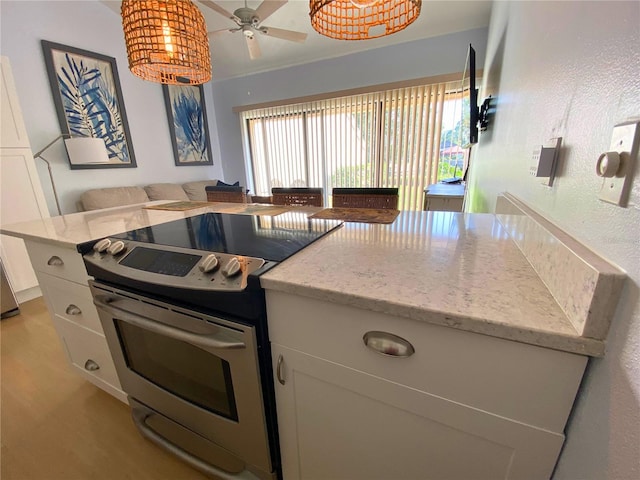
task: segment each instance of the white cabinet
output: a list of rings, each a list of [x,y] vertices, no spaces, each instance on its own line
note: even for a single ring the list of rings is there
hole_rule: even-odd
[[[30,147],[9,63],[7,57],[1,57],[0,70],[0,113],[1,117],[0,146],[0,219],[3,225],[49,217],[48,211]],[[31,267],[23,240],[1,235],[0,253],[10,282],[20,303],[40,295],[36,275]]]
[[[2,56],[0,59],[0,104],[1,136],[2,148],[30,148],[29,141],[24,123],[22,113],[18,99],[12,72],[8,57]]]
[[[30,240],[25,242],[52,320],[71,364],[77,372],[94,384],[122,401],[127,402],[126,395],[122,390],[95,306],[87,283],[88,277],[81,255],[73,249]]]
[[[278,417],[285,479],[419,479],[471,479],[526,478],[537,479],[549,477],[564,438],[561,434],[553,433],[482,411],[421,391],[274,344],[272,352],[276,360],[283,358],[281,369],[285,384],[277,388]]]
[[[116,374],[115,369],[90,292],[87,282],[88,277],[80,254],[73,249],[40,242],[29,241],[2,235],[0,253],[10,281],[20,302],[43,295],[53,322],[71,364],[80,374],[99,387],[123,401],[127,401]],[[3,224],[10,224],[45,218],[49,215],[27,136],[8,59],[1,56],[0,84],[1,144],[0,152],[1,208],[0,218]]]
[[[424,210],[431,211],[440,211],[463,212],[463,207],[464,200],[462,196],[451,197],[439,197],[431,196],[427,195],[425,199]]]
[[[586,357],[532,346],[283,293],[267,291],[267,309],[272,352],[284,479],[488,479],[541,479],[550,477],[564,440],[563,430],[587,362]],[[362,339],[366,332],[389,332],[410,342],[416,352],[405,358],[383,355],[367,347]]]
[[[462,184],[434,184],[427,187],[424,192],[424,200],[423,209],[429,211],[445,211],[462,212],[464,203],[465,186]]]

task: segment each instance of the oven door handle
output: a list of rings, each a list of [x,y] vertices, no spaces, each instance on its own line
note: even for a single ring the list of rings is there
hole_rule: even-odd
[[[209,475],[222,480],[258,480],[258,478],[246,469],[236,474],[233,474],[209,464],[194,456],[169,441],[157,433],[145,423],[146,419],[151,416],[153,412],[137,407],[132,407],[132,417],[136,426],[142,435],[149,440],[159,446],[167,450],[195,468],[200,470]]]
[[[94,297],[94,303],[97,308],[106,312],[113,317],[145,329],[168,337],[187,342],[191,344],[206,348],[221,349],[242,349],[246,348],[246,344],[240,341],[236,341],[231,335],[220,333],[213,335],[205,335],[197,334],[156,322],[150,319],[117,307],[110,304],[117,299],[104,295],[98,295]]]

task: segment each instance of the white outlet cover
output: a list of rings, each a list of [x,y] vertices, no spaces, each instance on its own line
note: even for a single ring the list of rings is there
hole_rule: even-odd
[[[562,137],[551,138],[546,144],[534,149],[532,156],[532,164],[529,170],[530,175],[536,177],[543,185],[551,187],[555,177],[560,149],[562,140]],[[548,172],[548,176],[543,174]]]
[[[603,178],[603,182],[599,195],[600,200],[624,207],[627,206],[629,192],[632,182],[635,165],[637,161],[640,138],[640,121],[635,121],[618,125],[614,127],[610,146],[608,152],[618,152],[620,155],[620,166],[615,176]]]

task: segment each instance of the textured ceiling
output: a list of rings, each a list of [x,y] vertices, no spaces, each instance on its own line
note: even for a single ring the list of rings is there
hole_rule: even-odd
[[[262,51],[261,58],[251,60],[241,32],[229,33],[214,36],[210,42],[214,80],[228,78],[301,64],[400,43],[488,26],[491,12],[491,1],[479,0],[467,1],[447,0],[443,1],[423,0],[421,16],[406,29],[393,35],[372,40],[350,41],[335,40],[318,34],[311,26],[309,16],[309,0],[291,0],[265,20],[261,25],[303,32],[309,35],[303,44],[260,35],[256,35]],[[205,17],[209,31],[236,27],[235,23],[199,2],[195,1]],[[245,1],[229,0],[214,1],[230,13],[245,5]],[[102,2],[112,10],[119,13],[120,2],[106,0]],[[261,3],[261,0],[247,0],[247,6],[256,10]]]

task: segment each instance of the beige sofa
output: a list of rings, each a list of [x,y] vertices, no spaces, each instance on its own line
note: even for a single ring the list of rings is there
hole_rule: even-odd
[[[139,186],[113,187],[87,190],[80,197],[78,208],[82,211],[86,211],[146,202],[150,201],[159,200],[192,201],[207,201],[205,186],[214,186],[218,184],[218,180],[206,180],[184,183],[185,184],[162,183],[151,184],[143,187]]]

